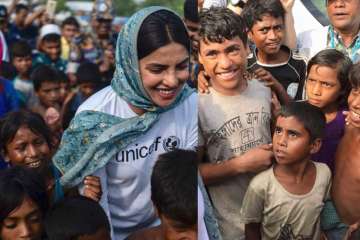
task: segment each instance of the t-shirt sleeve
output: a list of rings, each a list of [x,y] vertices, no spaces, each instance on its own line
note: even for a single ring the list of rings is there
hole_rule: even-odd
[[[330,169],[326,166],[325,167],[325,171],[324,171],[327,178],[325,179],[327,179],[327,183],[324,199],[324,201],[330,200],[331,198],[331,191],[332,181],[332,177]]]
[[[197,146],[198,146],[198,120],[197,111],[198,110],[194,110],[191,114],[191,118],[189,119],[190,123],[189,129],[188,132],[188,136],[186,136],[187,140],[187,143],[185,147],[186,149],[190,149],[195,151]],[[193,97],[195,98],[195,102],[197,103],[197,97]],[[196,104],[196,109],[197,109],[197,105]]]
[[[263,216],[264,203],[265,195],[264,197],[264,192],[259,185],[256,184],[254,180],[250,184],[244,197],[242,206],[240,214],[241,215],[241,219],[244,224],[253,223],[258,223],[262,222]],[[257,179],[252,179],[255,180]]]

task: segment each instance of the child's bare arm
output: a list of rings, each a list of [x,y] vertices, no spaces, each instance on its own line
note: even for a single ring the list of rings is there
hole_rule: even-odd
[[[245,224],[245,234],[246,240],[261,240],[261,235],[260,228],[261,224],[259,223],[247,223],[249,224]]]
[[[199,165],[200,172],[205,184],[213,184],[246,172],[258,172],[264,170],[270,166],[273,158],[272,145],[265,144],[258,147],[251,149],[243,155],[235,157],[229,160],[224,160],[217,163],[203,163]]]

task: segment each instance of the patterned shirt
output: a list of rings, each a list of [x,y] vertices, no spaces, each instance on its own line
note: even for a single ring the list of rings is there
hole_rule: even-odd
[[[328,32],[327,42],[327,46],[328,48],[332,48],[340,51],[347,55],[355,63],[360,61],[360,30],[353,40],[349,47],[346,47],[339,33],[336,32],[332,26],[330,26]]]

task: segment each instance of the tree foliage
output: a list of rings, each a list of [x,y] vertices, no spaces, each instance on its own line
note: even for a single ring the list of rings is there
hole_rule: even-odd
[[[113,1],[115,8],[116,14],[122,16],[129,16],[133,14],[136,11],[142,8],[150,6],[165,6],[172,9],[176,11],[181,15],[182,15],[183,11],[183,1],[185,0],[145,0],[139,3],[134,2],[134,0],[113,0]]]

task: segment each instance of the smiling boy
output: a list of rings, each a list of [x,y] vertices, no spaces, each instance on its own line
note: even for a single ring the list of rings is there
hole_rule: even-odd
[[[241,206],[243,197],[254,172],[262,170],[270,165],[272,156],[271,147],[263,144],[269,143],[271,138],[270,133],[270,90],[260,82],[256,80],[246,81],[243,75],[246,69],[247,59],[247,35],[243,19],[228,9],[222,8],[212,8],[204,10],[200,16],[199,62],[203,65],[206,72],[210,78],[211,87],[209,89],[209,94],[200,94],[198,103],[199,123],[199,148],[198,152],[202,161],[200,165],[200,171],[204,181],[208,188],[219,223],[221,235],[224,240],[244,239],[244,227],[237,213]],[[204,160],[204,153],[209,160]]]
[[[242,15],[247,24],[249,39],[254,43],[256,47],[248,60],[248,70],[255,73],[257,77],[267,82],[269,86],[277,95],[281,102],[285,102],[289,100],[287,94],[293,99],[299,100],[302,99],[302,95],[306,71],[306,63],[302,58],[295,54],[286,46],[283,43],[285,39],[285,11],[280,0],[254,0],[248,1],[243,10]]]

